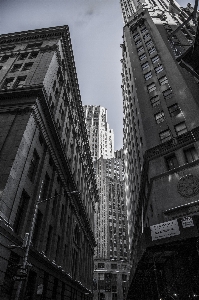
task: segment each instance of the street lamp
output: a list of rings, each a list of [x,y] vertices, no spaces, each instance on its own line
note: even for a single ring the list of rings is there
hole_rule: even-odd
[[[38,212],[39,204],[40,204],[49,200],[55,197],[48,198],[42,201],[40,201],[42,188],[43,186],[43,179],[42,181],[39,193],[38,198],[35,204],[34,212],[33,217],[31,224],[30,232],[27,234],[26,235],[26,241],[24,246],[23,247],[16,245],[10,245],[10,248],[22,248],[25,252],[24,256],[23,257],[23,263],[21,269],[21,271],[22,269],[25,276],[26,272],[26,269],[27,265],[31,265],[28,262],[28,257],[31,244],[34,230],[36,220]],[[17,300],[19,299],[22,287],[22,278],[19,282],[18,287],[16,293],[15,300]],[[69,194],[81,194],[77,191],[65,191]],[[59,194],[55,196],[58,196],[62,194]]]

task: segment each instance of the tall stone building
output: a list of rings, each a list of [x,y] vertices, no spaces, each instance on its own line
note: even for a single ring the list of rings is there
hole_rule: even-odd
[[[91,154],[93,158],[94,162],[95,161],[102,156],[104,157],[102,158],[110,158],[114,156],[114,136],[113,129],[110,129],[107,120],[107,109],[101,106],[85,105],[84,106],[84,111],[86,120],[86,124],[89,141],[89,143],[91,150]]]
[[[93,275],[93,259],[95,243],[94,232],[94,209],[98,196],[92,160],[87,135],[83,109],[80,94],[68,26],[63,26],[2,35],[0,37],[0,125],[1,129],[0,138],[0,245],[0,295],[1,300],[16,299],[92,299]]]
[[[198,223],[198,214],[199,175],[198,168],[199,142],[198,97],[199,93],[198,78],[181,66],[185,67],[186,63],[182,63],[184,55],[195,41],[196,21],[191,17],[188,9],[181,8],[176,1],[158,0],[120,0],[125,23],[122,48],[122,80],[124,120],[125,188],[127,200],[127,209],[132,265],[128,295],[127,299],[194,299],[199,293],[198,284],[199,274],[196,266],[199,262],[197,251]]]
[[[95,265],[94,278],[95,282],[94,295],[94,299],[104,299],[108,300],[117,299],[126,299],[127,283],[130,271],[129,256],[128,231],[127,224],[127,215],[124,190],[124,175],[123,152],[122,150],[114,152],[114,134],[107,121],[107,112],[105,108],[100,106],[84,106],[87,128],[91,150],[93,157],[100,200],[95,218],[95,234],[97,245],[95,253]]]

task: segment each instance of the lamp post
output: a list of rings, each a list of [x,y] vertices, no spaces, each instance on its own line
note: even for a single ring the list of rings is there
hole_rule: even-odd
[[[25,274],[26,272],[26,268],[28,264],[28,260],[29,252],[32,240],[34,229],[38,212],[39,204],[47,201],[55,197],[48,198],[42,201],[40,201],[43,184],[43,179],[42,181],[39,193],[38,198],[35,204],[33,217],[32,219],[31,226],[26,245],[24,249],[25,251],[23,258],[22,271],[23,269]],[[19,280],[19,282],[15,297],[15,300],[19,300],[22,288],[22,280]],[[72,194],[81,194],[77,191],[67,191],[67,193]],[[14,247],[14,246],[17,247],[19,246],[11,245]],[[59,196],[60,194],[56,195]]]

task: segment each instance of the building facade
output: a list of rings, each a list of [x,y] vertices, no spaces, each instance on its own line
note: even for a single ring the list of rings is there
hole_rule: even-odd
[[[121,4],[125,23],[122,49],[123,57],[121,61],[123,70],[122,79],[124,122],[125,189],[127,200],[127,209],[132,265],[129,290],[127,299],[172,299],[187,299],[199,294],[197,282],[199,275],[194,263],[198,262],[197,246],[198,227],[198,186],[199,182],[198,165],[198,151],[199,125],[197,116],[199,111],[198,104],[199,87],[197,78],[179,65],[177,60],[191,47],[195,39],[195,19],[179,27],[189,16],[185,9],[180,8],[177,2],[164,0],[128,1],[123,0]],[[133,12],[130,16],[126,8],[130,2],[132,6]]]
[[[114,136],[113,129],[110,129],[109,125],[107,121],[107,109],[101,106],[85,105],[84,106],[84,110],[87,130],[91,152],[94,161],[95,161],[102,156],[104,157],[102,158],[110,158],[114,156]]]
[[[123,152],[122,150],[114,152],[114,134],[107,121],[107,112],[105,108],[100,106],[84,106],[85,115],[87,127],[87,131],[90,138],[89,141],[93,157],[97,183],[100,198],[95,219],[95,234],[97,245],[95,252],[94,291],[94,299],[104,299],[109,300],[116,299],[125,300],[130,269],[129,258],[129,250],[126,205],[124,191],[124,175]]]
[[[87,135],[83,111],[68,26],[63,26],[2,35],[0,37],[0,124],[1,128],[0,151],[1,178],[0,184],[0,277],[1,299],[92,299],[95,237],[94,239],[94,210],[98,196],[92,160]]]

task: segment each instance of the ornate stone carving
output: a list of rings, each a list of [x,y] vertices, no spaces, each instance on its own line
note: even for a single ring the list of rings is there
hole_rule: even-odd
[[[191,174],[188,174],[180,179],[178,183],[177,188],[179,194],[184,197],[191,197],[197,195],[199,192],[199,179],[195,176]]]

